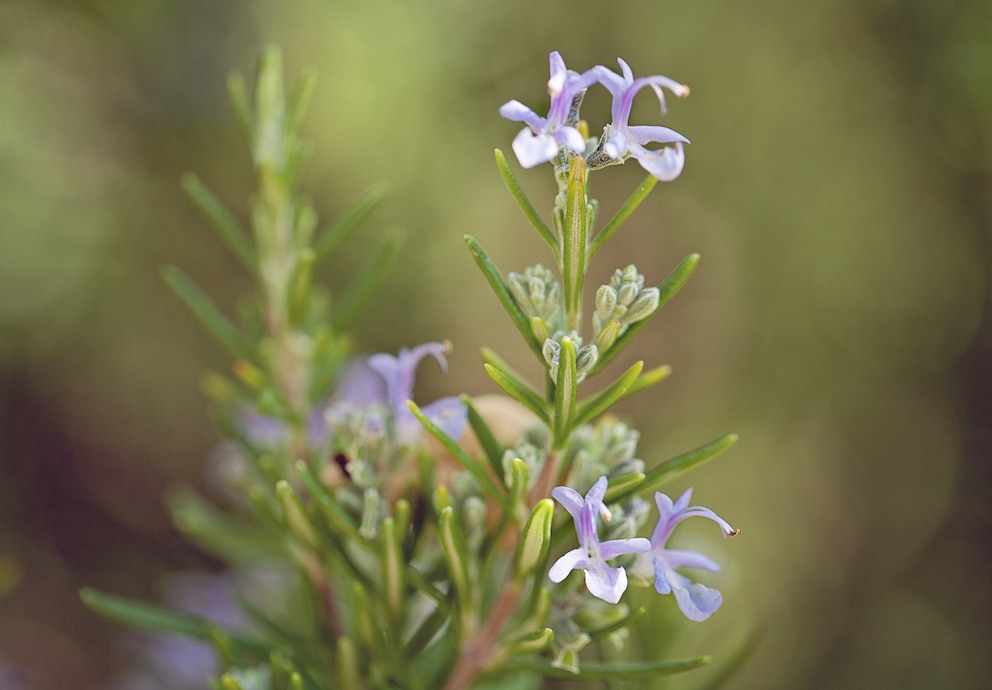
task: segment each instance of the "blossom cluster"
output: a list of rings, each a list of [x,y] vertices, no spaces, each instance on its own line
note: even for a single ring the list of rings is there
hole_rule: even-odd
[[[549,578],[556,583],[562,582],[572,569],[584,570],[586,586],[591,594],[609,603],[618,603],[629,582],[624,567],[608,565],[607,561],[626,555],[638,555],[631,569],[639,575],[653,574],[655,590],[661,595],[673,594],[682,612],[692,621],[704,621],[721,606],[723,598],[718,590],[691,581],[675,569],[686,567],[717,572],[721,567],[706,556],[693,551],[669,549],[666,544],[675,527],[685,519],[695,516],[708,518],[718,524],[725,536],[734,536],[739,532],[709,508],[690,505],[692,489],[688,489],[675,501],[665,494],[656,491],[655,498],[660,517],[650,540],[640,537],[603,541],[598,538],[597,517],[609,522],[612,516],[604,501],[608,485],[607,476],[601,476],[584,498],[572,488],[565,486],[556,487],[551,494],[573,517],[580,547],[568,552],[556,561],[549,571]]]
[[[504,118],[526,124],[513,141],[512,147],[522,167],[529,168],[554,160],[562,149],[583,157],[590,169],[622,163],[629,157],[635,158],[647,172],[663,182],[679,177],[685,161],[684,145],[690,141],[681,134],[666,127],[629,124],[634,98],[643,88],[650,88],[657,97],[662,113],[666,112],[665,89],[682,99],[689,94],[689,87],[662,75],[635,78],[629,65],[622,59],[617,59],[621,69],[620,75],[600,64],[580,73],[567,69],[561,55],[557,51],[550,53],[550,78],[548,82],[550,105],[547,117],[542,117],[517,100],[510,100],[498,110]],[[586,91],[595,84],[603,86],[612,96],[612,122],[605,125],[601,139],[585,139],[579,127],[579,110]],[[661,148],[649,149],[648,144],[661,144]]]

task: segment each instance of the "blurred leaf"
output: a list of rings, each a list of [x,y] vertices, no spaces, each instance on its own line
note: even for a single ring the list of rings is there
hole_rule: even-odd
[[[223,314],[203,291],[180,269],[174,266],[166,266],[162,271],[163,278],[203,324],[211,335],[234,355],[250,362],[257,362],[257,357],[253,347],[237,327]]]
[[[346,290],[339,299],[332,321],[333,329],[338,332],[349,332],[359,319],[369,300],[388,276],[398,256],[402,241],[402,236],[394,235],[385,240],[360,269],[358,274],[351,279]]]
[[[286,153],[283,149],[285,116],[285,95],[283,81],[282,53],[278,46],[270,44],[263,48],[259,58],[255,89],[255,106],[254,157],[259,168],[267,168],[273,171],[281,171],[286,161]]]
[[[268,537],[266,533],[251,529],[218,509],[192,489],[184,487],[169,493],[167,497],[167,506],[177,529],[189,540],[204,550],[221,558],[228,562],[245,563],[283,554],[283,550],[279,543]]]
[[[210,221],[226,245],[248,270],[253,273],[257,270],[257,258],[254,247],[245,231],[221,201],[217,199],[194,172],[187,172],[181,178],[181,185],[191,200]]]
[[[359,227],[362,222],[375,210],[385,197],[385,186],[378,184],[371,187],[351,206],[342,213],[329,228],[322,231],[315,243],[314,248],[318,261],[327,256]]]
[[[541,346],[537,341],[532,332],[529,319],[518,306],[503,279],[502,275],[475,238],[465,234],[464,238],[474,259],[502,305],[528,345],[541,361],[543,361]]]
[[[295,86],[289,102],[288,114],[286,119],[285,130],[287,134],[294,135],[298,133],[316,85],[318,73],[314,67],[308,65],[302,72]]]
[[[244,75],[239,72],[235,71],[228,75],[227,84],[229,97],[237,123],[249,146],[253,145],[254,120],[246,86]]]
[[[290,324],[297,326],[303,322],[307,314],[313,289],[313,272],[315,255],[312,249],[306,248],[300,252],[289,283],[289,288],[287,296],[287,313]]]
[[[268,651],[268,646],[227,630],[202,617],[171,611],[161,607],[126,598],[99,592],[90,588],[84,588],[79,592],[83,603],[91,609],[109,618],[143,629],[161,633],[177,635],[203,641],[210,642],[215,631],[221,631],[235,647],[243,651],[255,653]]]
[[[560,250],[558,242],[553,233],[541,218],[520,185],[508,164],[503,152],[497,148],[495,154],[497,165],[504,182],[511,195],[517,203],[524,215],[541,237],[552,250],[556,263],[560,261]]]

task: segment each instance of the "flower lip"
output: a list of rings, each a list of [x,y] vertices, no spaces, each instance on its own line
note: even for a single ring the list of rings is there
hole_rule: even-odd
[[[591,594],[609,603],[617,604],[628,585],[627,572],[621,567],[611,566],[606,562],[621,555],[645,553],[650,549],[650,541],[643,538],[620,539],[600,542],[596,526],[596,517],[601,516],[606,520],[610,519],[611,513],[603,503],[608,484],[607,478],[602,475],[584,497],[568,486],[559,486],[552,490],[552,495],[573,518],[579,546],[560,557],[552,566],[548,574],[552,582],[562,582],[571,570],[580,569],[584,571],[586,586]]]
[[[690,505],[692,491],[690,487],[675,501],[665,494],[656,491],[655,498],[659,513],[659,519],[651,538],[650,565],[643,562],[650,569],[653,565],[655,588],[661,595],[673,593],[680,608],[686,617],[694,621],[704,621],[722,605],[722,596],[718,590],[693,582],[686,576],[678,572],[677,568],[696,568],[715,572],[721,570],[718,564],[702,554],[691,551],[670,549],[666,548],[666,542],[676,526],[688,517],[704,517],[718,524],[725,537],[738,535],[740,531],[732,528],[728,522],[708,508]]]

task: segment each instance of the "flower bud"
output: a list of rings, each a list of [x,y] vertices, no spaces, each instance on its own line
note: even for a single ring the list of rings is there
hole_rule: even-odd
[[[631,324],[648,317],[657,309],[660,299],[660,290],[656,287],[651,287],[640,291],[623,316],[622,321],[626,324]]]

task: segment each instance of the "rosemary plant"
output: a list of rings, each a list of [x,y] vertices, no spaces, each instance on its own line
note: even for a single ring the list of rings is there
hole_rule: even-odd
[[[622,602],[629,585],[653,586],[660,595],[672,594],[686,618],[701,622],[720,608],[720,592],[689,579],[682,569],[720,570],[710,557],[666,546],[673,529],[686,517],[707,517],[727,536],[738,532],[710,509],[691,505],[691,490],[674,499],[658,490],[666,481],[725,450],[737,439],[731,434],[652,467],[636,457],[639,432],[608,413],[612,405],[665,379],[669,367],[646,368],[639,360],[593,393],[587,387],[686,282],[700,257],[689,255],[666,279],[652,286],[632,263],[596,289],[594,304],[584,305],[584,284],[590,262],[658,182],[677,178],[684,164],[686,137],[665,127],[628,124],[634,96],[649,87],[665,111],[665,91],[684,98],[689,88],[663,76],[636,78],[622,59],[620,74],[600,65],[581,73],[568,70],[559,54],[550,54],[550,111],[545,118],[515,100],[499,109],[503,117],[526,124],[513,141],[513,152],[526,169],[549,162],[558,186],[548,225],[523,192],[505,156],[496,150],[498,171],[528,222],[549,247],[550,262],[503,275],[474,237],[465,237],[471,255],[545,375],[535,386],[516,373],[494,351],[483,349],[484,368],[506,396],[446,398],[422,407],[411,401],[415,369],[424,357],[433,357],[444,367],[448,343],[427,343],[393,355],[354,356],[349,330],[399,251],[398,242],[388,239],[344,293],[334,298],[314,283],[315,268],[359,227],[383,196],[373,189],[333,225],[321,229],[314,208],[299,191],[306,150],[299,133],[315,76],[307,72],[286,99],[279,50],[268,47],[261,58],[252,100],[239,74],[228,83],[235,114],[251,148],[258,182],[248,233],[194,175],[183,178],[185,189],[255,280],[254,298],[234,322],[179,268],[166,268],[164,278],[214,337],[234,356],[231,375],[209,374],[203,386],[230,441],[215,459],[215,472],[231,500],[223,509],[188,489],[169,499],[176,525],[194,543],[228,563],[227,588],[242,616],[228,624],[205,611],[182,612],[84,589],[85,603],[107,616],[156,632],[187,637],[216,651],[212,687],[223,690],[405,688],[535,687],[545,678],[628,680],[686,671],[708,663],[709,657],[598,663],[582,653],[608,640],[619,645],[647,611]],[[649,173],[612,219],[597,229],[597,202],[589,196],[590,174],[632,157]],[[612,120],[596,138],[579,116],[584,93],[600,86],[613,97]],[[260,589],[246,584],[266,569],[280,574]],[[657,509],[654,531],[643,531]]]

